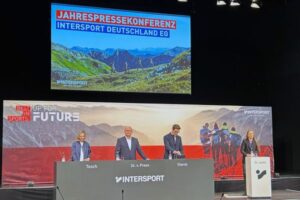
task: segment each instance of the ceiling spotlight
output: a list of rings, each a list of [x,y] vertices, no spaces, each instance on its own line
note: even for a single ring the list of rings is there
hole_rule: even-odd
[[[179,2],[184,2],[185,3],[189,1],[187,0],[176,0]]]
[[[225,6],[226,4],[225,0],[217,0],[217,6]]]
[[[230,5],[231,7],[235,7],[240,6],[240,4],[238,0],[231,0]]]
[[[262,5],[261,0],[251,0],[251,4],[250,7],[254,9],[260,9]],[[241,5],[240,0],[230,0],[230,7],[239,7]],[[227,0],[217,0],[216,3],[216,5],[221,7],[222,6],[226,6],[228,2]],[[189,0],[176,0],[179,2],[186,2]]]
[[[252,2],[250,6],[252,7],[250,8],[259,9],[260,7],[260,2],[257,0],[252,0]]]

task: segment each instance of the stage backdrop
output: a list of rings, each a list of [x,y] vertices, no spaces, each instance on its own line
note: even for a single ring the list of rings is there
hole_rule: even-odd
[[[215,179],[225,177],[231,179],[242,177],[242,170],[241,155],[239,149],[240,144],[248,129],[253,129],[261,148],[260,156],[271,156],[272,172],[274,172],[272,129],[272,112],[270,107],[226,106],[197,105],[117,103],[66,102],[44,101],[4,101],[3,112],[3,157],[2,180],[3,186],[11,185],[15,186],[27,184],[29,180],[38,185],[54,183],[54,161],[61,161],[63,154],[68,161],[70,159],[71,143],[75,140],[78,133],[83,129],[87,134],[87,140],[91,145],[92,151],[91,160],[113,160],[115,145],[118,137],[123,137],[123,126],[131,126],[134,130],[133,136],[138,138],[144,152],[151,159],[162,159],[164,150],[163,141],[163,136],[169,133],[173,124],[178,123],[182,128],[180,133],[184,146],[184,153],[187,159],[214,158]]]

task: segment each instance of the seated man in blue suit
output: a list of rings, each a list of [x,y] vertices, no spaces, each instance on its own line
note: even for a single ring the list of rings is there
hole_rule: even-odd
[[[165,148],[164,159],[184,158],[182,142],[181,137],[177,134],[179,133],[181,128],[178,124],[174,124],[172,127],[172,131],[166,135],[165,135],[163,139]]]
[[[117,143],[115,148],[115,152],[116,160],[136,160],[136,152],[138,152],[141,157],[145,160],[148,160],[144,153],[143,152],[140,146],[137,138],[132,137],[132,133],[133,131],[131,127],[125,127],[124,130],[125,136],[118,138]]]

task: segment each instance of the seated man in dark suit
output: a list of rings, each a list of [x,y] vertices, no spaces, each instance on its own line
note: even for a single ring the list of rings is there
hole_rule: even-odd
[[[165,148],[164,159],[169,159],[184,158],[182,142],[181,137],[177,135],[179,133],[181,128],[178,124],[174,124],[172,127],[172,131],[166,135],[165,135],[163,139]]]
[[[136,160],[136,152],[138,152],[141,157],[145,160],[147,160],[147,158],[143,152],[140,146],[137,138],[132,137],[132,128],[130,127],[125,127],[124,130],[125,136],[118,138],[117,143],[115,148],[115,152],[116,160]]]

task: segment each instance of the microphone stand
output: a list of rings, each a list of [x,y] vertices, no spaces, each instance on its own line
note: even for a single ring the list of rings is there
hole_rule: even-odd
[[[222,200],[224,196],[224,191],[221,195],[221,196],[220,200]]]
[[[65,200],[60,190],[59,186],[56,186],[56,188],[59,192],[60,195],[63,200]]]

